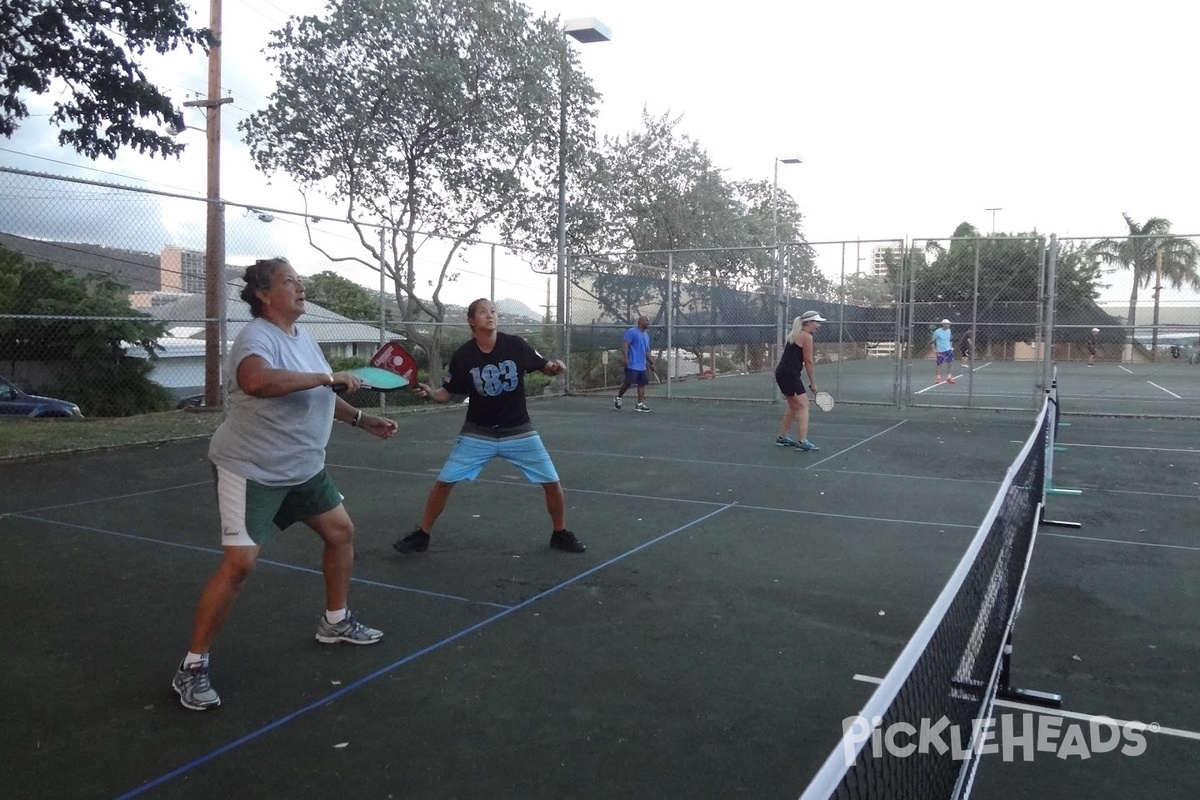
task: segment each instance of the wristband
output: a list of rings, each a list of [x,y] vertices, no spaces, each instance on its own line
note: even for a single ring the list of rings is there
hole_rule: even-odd
[[[359,409],[356,414],[356,415],[350,422],[351,426],[358,427],[360,424],[363,412]]]

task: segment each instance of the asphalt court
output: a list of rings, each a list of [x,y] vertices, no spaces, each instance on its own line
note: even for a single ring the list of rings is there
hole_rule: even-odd
[[[386,444],[339,425],[327,460],[358,529],[352,608],[386,637],[373,647],[320,646],[311,639],[321,604],[320,548],[310,531],[293,527],[269,545],[213,651],[213,678],[225,704],[203,715],[180,708],[168,682],[185,644],[197,593],[218,562],[215,502],[203,441],[1,464],[0,528],[8,546],[0,576],[17,603],[7,639],[0,695],[11,721],[0,729],[0,786],[17,797],[197,797],[223,793],[257,797],[797,797],[873,687],[854,675],[884,675],[955,567],[1033,424],[1032,414],[858,407],[847,404],[812,418],[811,437],[822,450],[806,454],[772,446],[780,405],[656,400],[651,415],[614,411],[608,398],[565,398],[531,402],[531,413],[564,481],[569,525],[590,547],[582,556],[550,551],[542,493],[505,464],[490,465],[479,481],[456,488],[426,554],[400,558],[389,543],[412,527],[461,422],[461,408],[401,415],[400,433]],[[1062,432],[1054,483],[1085,485],[1083,498],[1054,498],[1051,510],[1084,522],[1039,538],[1018,635],[1017,677],[1035,687],[1065,693],[1070,708],[1200,731],[1194,699],[1195,621],[1197,542],[1181,522],[1196,511],[1195,458],[1178,423],[1082,419]],[[1122,775],[1165,790],[1185,778],[1200,741],[1158,735],[1138,759],[1105,754],[1083,762],[1040,757],[1030,765],[983,762],[976,796],[1069,796],[1058,789],[1093,781],[1095,798],[1132,796]]]

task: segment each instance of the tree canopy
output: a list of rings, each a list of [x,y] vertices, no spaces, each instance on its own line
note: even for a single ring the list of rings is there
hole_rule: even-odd
[[[687,287],[673,296],[677,310],[685,306],[708,313],[743,319],[773,320],[776,273],[774,209],[778,209],[778,238],[787,245],[778,255],[788,274],[786,284],[791,293],[821,294],[830,291],[831,283],[815,269],[812,253],[802,240],[800,211],[787,192],[778,192],[772,202],[772,184],[767,181],[729,182],[698,141],[679,131],[680,118],[666,114],[655,116],[644,110],[641,128],[620,137],[605,137],[586,163],[570,208],[569,248],[577,257],[576,282],[588,285],[607,314],[618,319],[630,319],[641,306],[663,306],[666,295],[666,269],[670,255],[673,276]]]
[[[240,124],[257,166],[265,173],[285,172],[306,188],[317,190],[345,208],[345,217],[356,228],[363,256],[325,253],[331,260],[356,260],[374,268],[382,260],[393,281],[403,320],[444,319],[445,308],[440,296],[462,240],[477,236],[485,225],[496,226],[508,236],[535,236],[549,242],[553,228],[561,79],[566,81],[575,147],[585,147],[596,96],[587,77],[573,68],[574,56],[556,20],[535,16],[517,0],[478,3],[467,0],[332,0],[324,17],[296,17],[274,34],[269,56],[278,66],[280,79],[265,108]],[[444,237],[448,251],[436,280],[418,280],[416,254],[433,237]],[[430,332],[411,325],[407,333],[436,357],[439,325]],[[382,243],[374,224],[382,224],[390,237]]]
[[[1118,239],[1103,239],[1093,245],[1089,253],[1099,262],[1114,267],[1131,271],[1133,277],[1128,314],[1128,323],[1131,330],[1135,327],[1139,289],[1146,288],[1158,273],[1160,262],[1162,278],[1176,290],[1185,286],[1200,291],[1200,248],[1193,240],[1171,235],[1171,221],[1161,217],[1152,217],[1140,224],[1126,212],[1123,216],[1129,232],[1129,237]]]
[[[380,315],[380,304],[364,287],[330,270],[326,270],[304,278],[307,299],[350,319],[378,322]]]
[[[126,357],[126,346],[139,345],[155,359],[158,348],[157,339],[164,335],[166,324],[129,307],[127,288],[100,276],[78,276],[45,263],[28,263],[21,254],[0,247],[0,359],[13,367],[19,362],[37,362],[61,367],[62,385],[87,416],[117,416],[171,408],[170,392],[149,380],[150,364],[144,359]]]
[[[104,2],[47,2],[43,0],[5,0],[0,6],[0,77],[4,93],[0,106],[0,133],[10,139],[21,121],[31,116],[24,96],[54,93],[63,98],[54,101],[49,123],[59,128],[58,143],[90,158],[114,158],[122,146],[153,155],[178,155],[185,146],[155,129],[178,116],[179,111],[168,96],[147,79],[138,60],[149,50],[164,54],[181,46],[207,48],[210,32],[188,26],[188,5],[180,0],[108,0]],[[154,127],[148,127],[142,120],[152,120]]]

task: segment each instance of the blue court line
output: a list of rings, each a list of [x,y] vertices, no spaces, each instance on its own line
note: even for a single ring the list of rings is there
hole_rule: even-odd
[[[865,439],[855,444],[841,450],[823,459],[805,467],[805,469],[810,469],[826,462],[891,431],[909,421],[905,419],[896,424]]]
[[[95,527],[30,516],[23,514],[8,514],[10,516],[37,522],[52,524],[91,532],[100,533],[115,537],[156,544],[221,556],[222,551],[209,548],[102,529]],[[510,609],[509,605],[479,600],[473,600],[463,597],[352,577],[352,583],[388,589],[443,599],[476,604],[503,609]],[[263,558],[258,558],[257,563],[309,574],[324,575],[320,570],[294,565]]]
[[[517,604],[371,673],[236,740],[119,796],[114,800],[126,800],[141,794],[262,736],[309,712],[325,706],[343,696],[396,669],[531,605],[578,581],[680,532],[705,521],[737,505],[731,503],[659,536],[587,570]]]
[[[133,498],[161,492],[204,485],[213,485],[213,480],[209,480],[196,482],[120,495],[97,498],[58,505],[3,513],[0,517],[10,515],[28,514],[74,507],[88,504]]]

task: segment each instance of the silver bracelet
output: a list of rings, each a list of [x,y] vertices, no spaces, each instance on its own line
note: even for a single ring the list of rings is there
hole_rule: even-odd
[[[356,414],[356,415],[350,422],[351,426],[358,427],[360,424],[363,412],[359,409]]]

